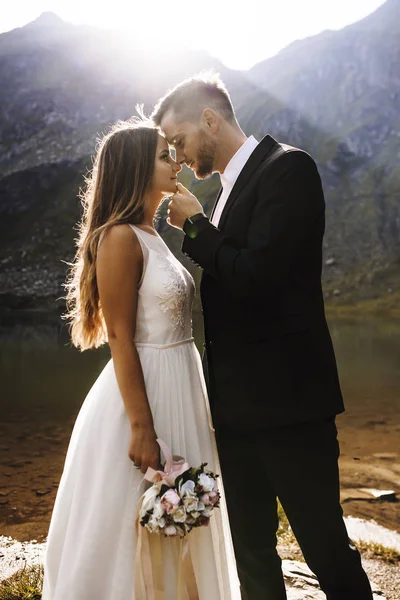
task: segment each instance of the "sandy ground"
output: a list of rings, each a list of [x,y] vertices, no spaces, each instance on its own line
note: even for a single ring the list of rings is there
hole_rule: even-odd
[[[19,422],[0,424],[0,534],[22,541],[34,539],[42,542],[46,536],[73,422],[60,426],[56,423],[38,423],[33,426],[20,420]],[[400,528],[400,426],[395,422],[382,424],[371,422],[359,427],[347,422],[344,417],[339,417],[338,422],[341,451],[340,465],[343,508],[345,515],[374,520],[387,528],[396,530]],[[395,501],[380,501],[359,492],[363,488],[373,488],[396,491],[397,497]]]
[[[27,563],[40,562],[60,476],[73,422],[64,426],[48,423],[33,425],[22,421],[0,425],[0,534],[0,579],[7,576]],[[393,533],[400,525],[400,467],[399,428],[396,423],[390,424],[369,423],[366,427],[357,427],[343,420],[342,427],[339,420],[340,438],[342,453],[340,461],[344,514],[375,521],[378,525],[362,524],[362,538],[400,549],[400,537]],[[364,566],[375,586],[377,599],[400,600],[400,566],[365,557]],[[293,600],[310,598],[317,600],[324,597],[319,590],[315,580],[299,575],[300,564],[287,562],[287,581],[290,586],[289,599]],[[396,494],[395,501],[377,500],[360,490],[365,488],[375,488],[383,490],[393,490]],[[299,550],[282,540],[279,550],[283,559],[302,559]],[[360,532],[360,527],[352,527],[351,535],[356,538],[355,529]],[[378,529],[384,525],[388,530]]]
[[[360,424],[345,414],[338,418],[339,439],[341,448],[340,468],[341,478],[341,495],[344,514],[367,519],[372,519],[389,529],[400,530],[400,426],[398,418],[370,421],[365,421]],[[391,500],[381,500],[366,496],[360,491],[365,488],[393,491],[396,496]]]

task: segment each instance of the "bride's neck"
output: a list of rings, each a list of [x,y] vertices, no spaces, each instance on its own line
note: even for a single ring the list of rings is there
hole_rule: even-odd
[[[142,223],[140,224],[152,227],[154,227],[154,221],[156,212],[161,202],[162,198],[155,198],[149,197],[146,203],[148,208],[145,212]]]
[[[150,220],[148,220],[146,219],[139,223],[137,224],[143,226],[150,227],[154,228],[154,218]]]
[[[142,221],[139,225],[148,227],[153,228],[154,228],[154,224],[155,212],[151,211],[152,212],[147,212],[145,213]]]

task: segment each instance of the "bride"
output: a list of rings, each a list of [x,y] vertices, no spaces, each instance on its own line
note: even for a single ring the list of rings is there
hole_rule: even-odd
[[[175,193],[180,166],[172,159],[166,140],[146,121],[137,119],[116,124],[101,142],[84,196],[84,209],[77,252],[68,286],[68,316],[72,326],[72,343],[83,351],[108,342],[112,357],[94,384],[83,404],[73,430],[51,520],[44,564],[43,600],[147,600],[134,595],[134,567],[136,543],[135,519],[138,501],[148,485],[142,478],[148,467],[159,468],[160,460],[157,438],[163,439],[175,454],[182,455],[193,467],[207,461],[209,470],[220,472],[200,359],[192,337],[191,312],[195,286],[190,275],[173,255],[153,227],[154,215],[164,196]],[[199,600],[239,600],[240,594],[221,480],[221,509],[215,510],[208,526],[193,530],[187,537]],[[178,589],[180,556],[178,539],[161,537],[163,591],[156,600],[193,600],[187,589]]]

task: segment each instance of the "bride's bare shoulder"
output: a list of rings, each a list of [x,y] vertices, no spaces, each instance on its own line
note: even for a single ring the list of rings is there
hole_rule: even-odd
[[[129,251],[139,255],[141,254],[140,242],[134,229],[127,224],[118,224],[107,229],[101,237],[98,250],[98,256],[119,251]]]

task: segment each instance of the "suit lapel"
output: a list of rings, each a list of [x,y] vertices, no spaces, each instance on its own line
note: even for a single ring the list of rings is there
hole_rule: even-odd
[[[278,143],[275,139],[268,135],[266,135],[254,150],[243,168],[232,189],[223,210],[219,223],[218,228],[222,229],[227,219],[229,213],[241,192],[253,175],[256,170],[269,153]],[[214,207],[213,212],[214,213],[218,200],[222,192],[221,189]]]
[[[213,217],[213,216],[215,212],[218,202],[222,194],[223,190],[223,188],[221,187],[218,193],[218,195],[211,212],[210,219],[211,222]]]

